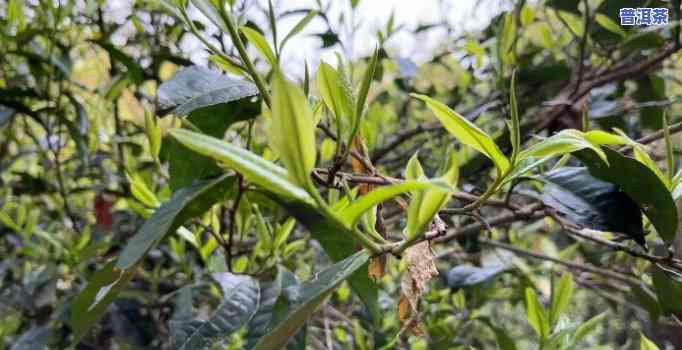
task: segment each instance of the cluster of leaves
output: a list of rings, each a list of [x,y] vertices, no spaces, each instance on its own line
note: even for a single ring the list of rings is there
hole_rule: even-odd
[[[674,120],[679,83],[664,76],[680,65],[680,34],[677,25],[650,30],[620,28],[616,23],[621,1],[549,1],[535,5],[522,1],[493,19],[486,31],[453,40],[419,69],[405,57],[391,57],[391,40],[400,29],[391,17],[377,36],[377,47],[368,57],[350,60],[339,53],[336,66],[322,61],[313,75],[306,66],[300,83],[289,74],[284,48],[316,20],[328,29],[318,35],[324,48],[342,47],[358,23],[329,19],[331,2],[314,9],[280,13],[272,0],[262,8],[250,1],[174,0],[136,3],[126,20],[136,29],[124,48],[116,44],[116,21],[107,19],[101,3],[83,9],[77,1],[43,7],[10,0],[1,23],[3,68],[0,72],[0,126],[5,137],[1,142],[0,254],[7,256],[0,268],[0,334],[15,349],[53,347],[112,348],[121,343],[130,348],[229,349],[334,348],[506,348],[574,349],[603,344],[656,350],[654,342],[676,344],[682,313],[682,237],[676,203],[682,201],[682,172],[674,135],[682,129]],[[212,69],[186,60],[175,44],[187,35],[203,43]],[[280,41],[279,20],[295,14],[301,17]],[[264,26],[253,22],[251,5],[261,9],[267,20]],[[447,21],[414,29],[414,36],[437,27],[451,29]],[[679,3],[654,2],[679,16]],[[347,10],[357,12],[361,1],[350,1]],[[633,333],[631,320],[647,316]],[[569,268],[558,280],[554,266]],[[607,335],[626,331],[625,340]],[[595,296],[608,301],[608,312]],[[206,27],[217,29],[218,34],[209,36]],[[671,67],[657,68],[665,58]],[[633,64],[612,64],[617,58]],[[568,28],[555,34],[553,26]]]

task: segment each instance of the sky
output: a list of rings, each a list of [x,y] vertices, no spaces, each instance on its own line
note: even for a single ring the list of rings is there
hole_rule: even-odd
[[[345,18],[351,18],[360,25],[354,36],[355,40],[350,40],[341,34],[343,43],[347,43],[347,48],[343,52],[338,46],[320,51],[321,41],[311,34],[324,32],[325,26],[321,18],[315,19],[298,35],[289,41],[283,53],[282,62],[286,62],[287,70],[296,75],[302,75],[303,63],[307,62],[314,70],[321,60],[328,62],[336,62],[336,53],[341,53],[345,59],[353,59],[368,55],[378,43],[377,30],[385,28],[393,12],[395,26],[401,28],[385,45],[394,56],[412,59],[416,64],[429,60],[437,47],[447,41],[445,30],[439,29],[430,30],[415,35],[412,31],[420,25],[437,23],[447,21],[455,31],[454,35],[477,31],[485,27],[493,16],[511,7],[511,0],[361,0],[355,11],[350,11],[350,0],[321,0],[325,4],[331,4],[329,10],[324,12],[335,22],[343,13]],[[189,54],[189,58],[197,64],[206,64],[208,54],[204,49],[203,44],[191,36],[187,36],[180,44],[181,51]],[[277,14],[292,10],[317,8],[316,0],[273,0]],[[124,23],[127,16],[132,8],[132,1],[109,1],[106,13],[120,23]],[[260,25],[267,26],[267,18],[259,8],[267,8],[267,0],[252,0],[258,3],[247,9],[249,18],[255,18]],[[277,23],[280,40],[304,15],[287,16]],[[129,21],[119,31],[118,35],[112,39],[115,44],[124,45],[126,33],[136,30]],[[218,31],[198,10],[190,8],[190,15],[195,19],[205,23],[209,34]]]
[[[323,60],[329,62],[336,62],[336,53],[340,52],[346,60],[368,55],[378,43],[377,30],[385,28],[392,13],[395,17],[395,26],[403,27],[386,44],[393,54],[402,57],[408,57],[418,64],[431,58],[435,48],[444,42],[446,34],[444,30],[432,30],[416,35],[410,31],[420,25],[448,21],[458,34],[480,30],[488,24],[491,18],[500,12],[510,8],[509,0],[360,0],[359,4],[354,12],[353,19],[359,26],[353,41],[348,44],[348,48],[342,52],[339,46],[320,51],[321,41],[310,34],[323,32],[325,28],[322,19],[315,19],[298,35],[289,41],[283,53],[283,60],[295,71],[303,66],[304,61],[309,63],[313,69]],[[298,9],[317,8],[316,0],[273,0],[278,13]],[[338,19],[342,12],[346,18],[351,18],[350,0],[322,0],[325,4],[331,2],[330,10],[326,12],[331,19]],[[206,60],[201,52],[202,44],[195,40],[187,40],[181,44],[183,51],[196,53],[195,61]],[[284,17],[278,24],[280,40],[304,15]],[[266,24],[267,18],[255,6],[251,11],[259,24]],[[264,9],[267,5],[267,0],[258,0]],[[198,19],[202,18],[201,14],[194,12]]]

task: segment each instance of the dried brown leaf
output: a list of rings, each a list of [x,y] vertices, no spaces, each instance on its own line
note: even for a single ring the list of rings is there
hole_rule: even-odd
[[[385,273],[386,255],[382,255],[371,259],[368,268],[369,272],[369,276],[375,280],[378,280],[384,277]]]
[[[434,261],[435,257],[431,248],[429,241],[424,241],[413,246],[405,250],[404,256],[407,264],[407,270],[403,275],[401,281],[401,287],[402,293],[398,308],[400,320],[404,323],[410,322],[409,326],[412,332],[416,335],[424,335],[424,330],[418,319],[419,303],[423,296],[429,281],[438,275],[438,271]]]

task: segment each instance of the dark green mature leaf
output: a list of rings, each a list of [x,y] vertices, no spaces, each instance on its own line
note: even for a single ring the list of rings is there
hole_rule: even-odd
[[[258,281],[248,276],[229,273],[215,273],[214,278],[220,283],[223,293],[223,300],[208,321],[196,321],[192,320],[178,321],[174,325],[176,344],[177,348],[182,350],[201,349],[209,348],[218,341],[226,339],[232,334],[250,321],[258,309],[261,298],[261,291]]]
[[[248,180],[271,192],[306,203],[314,203],[312,197],[302,188],[291,181],[287,170],[245,149],[238,147],[219,139],[202,134],[182,129],[176,129],[169,132],[173,137],[186,146],[200,154],[207,156],[224,163],[229,167],[240,173]]]
[[[162,240],[168,232],[173,232],[188,219],[204,212],[214,204],[223,199],[226,191],[234,180],[232,176],[224,175],[216,179],[200,181],[189,187],[177,191],[170,200],[162,205],[127,244],[121,253],[116,263],[112,262],[93,276],[87,288],[77,297],[72,310],[71,324],[75,331],[77,341],[103,316],[107,308],[125,287],[135,273],[135,267],[146,254],[150,250]]]
[[[342,260],[357,252],[360,243],[355,240],[350,232],[345,228],[343,224],[322,214],[314,208],[301,202],[285,201],[278,197],[273,196],[273,200],[277,202],[303,225],[309,230],[313,238],[318,241],[332,261],[337,262]],[[377,300],[378,294],[378,287],[368,276],[368,270],[367,266],[363,266],[348,279],[351,286],[368,308],[375,322],[380,319],[379,308]]]
[[[424,181],[415,181],[409,180],[398,184],[381,187],[372,191],[366,195],[361,197],[352,203],[339,214],[344,222],[350,227],[354,226],[365,212],[379,204],[406,192],[439,188],[443,193],[447,193],[451,190],[447,184],[443,183]]]
[[[191,186],[182,189],[174,193],[170,200],[162,205],[140,229],[127,244],[119,256],[116,267],[125,270],[130,268],[136,264],[145,256],[147,252],[159,243],[168,232],[173,232],[187,220],[204,212],[216,203],[224,199],[225,194],[234,180],[233,176],[224,175],[215,179],[198,181]]]
[[[482,267],[478,267],[467,265],[458,265],[447,272],[446,278],[448,287],[456,290],[457,289],[477,285],[488,281],[503,272],[509,269],[509,266],[499,265],[494,265]]]
[[[679,300],[682,300],[682,282],[675,277],[660,269],[656,268],[652,274],[652,278],[656,294],[658,298],[658,302],[665,316],[666,315],[674,314],[678,316],[682,316],[682,305]]]
[[[659,234],[666,242],[670,242],[674,239],[678,224],[678,215],[676,206],[669,191],[665,185],[655,173],[645,165],[635,159],[623,155],[607,147],[603,147],[610,166],[606,164],[595,154],[589,150],[585,150],[574,153],[588,168],[591,174],[601,180],[615,184],[633,200],[635,201],[654,226]]]
[[[260,338],[266,334],[267,328],[273,317],[275,310],[275,305],[282,292],[282,289],[298,283],[295,276],[290,272],[282,267],[278,267],[275,278],[271,280],[264,278],[259,279],[260,284],[261,296],[258,309],[247,325],[247,342],[246,349],[250,349],[254,347]]]
[[[270,65],[274,67],[278,65],[278,60],[276,55],[261,32],[249,27],[243,26],[240,30],[244,36],[248,39],[249,42],[253,44],[268,61]]]
[[[132,278],[135,273],[135,268],[130,268],[123,270],[117,268],[115,262],[111,261],[102,269],[94,273],[87,286],[74,300],[71,312],[70,324],[74,331],[74,339],[76,344],[104,315],[107,308],[114,300]]]
[[[635,99],[639,102],[661,101],[666,99],[665,88],[665,83],[664,79],[657,75],[652,74],[637,80],[637,89],[635,93]],[[640,109],[640,116],[642,125],[650,128],[659,129],[663,126],[662,122],[663,118],[663,108],[659,106],[648,106]]]
[[[157,93],[159,101],[159,111],[161,115],[171,112],[177,116],[184,116],[200,108],[228,103],[248,97],[257,95],[258,91],[255,85],[246,81],[235,79],[203,67],[193,66],[184,69],[169,80],[160,85]]]
[[[515,70],[512,74],[510,85],[510,100],[511,118],[509,122],[508,120],[509,126],[510,139],[512,146],[513,153],[512,151],[511,163],[516,166],[516,160],[518,155],[521,150],[521,135],[519,113],[518,103],[517,99],[516,90],[516,74]]]
[[[193,290],[197,288],[195,285],[187,285],[174,292],[175,293],[174,302],[174,308],[173,315],[169,323],[169,328],[173,343],[178,345],[182,340],[185,332],[184,329],[186,324],[193,316]],[[195,321],[197,324],[201,321]]]
[[[370,254],[363,250],[339,262],[316,274],[314,278],[299,285],[294,285],[283,290],[283,297],[289,302],[286,312],[277,316],[268,328],[268,332],[258,343],[254,348],[260,350],[281,349],[286,345],[290,338],[294,336],[333,290],[338,285],[353,274],[367,266]]]
[[[595,143],[587,137],[587,134],[575,129],[565,129],[547,138],[525,150],[519,153],[519,159],[521,160],[533,157],[540,158],[560,156],[566,154],[585,149],[590,149],[602,158],[606,163],[607,159],[598,143]]]
[[[644,244],[644,234],[642,224],[642,216],[638,205],[614,184],[600,180],[591,175],[586,167],[564,167],[546,174],[543,178],[548,182],[544,189],[542,200],[547,205],[559,211],[571,221],[578,224],[595,229],[604,231],[625,233],[634,238],[639,244]]]

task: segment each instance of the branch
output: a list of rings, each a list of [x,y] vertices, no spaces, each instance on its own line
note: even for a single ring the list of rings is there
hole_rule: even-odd
[[[503,243],[482,238],[478,240],[482,244],[506,250],[521,255],[536,259],[548,261],[562,265],[563,265],[569,268],[603,276],[617,280],[629,285],[633,285],[637,286],[641,284],[640,280],[626,274],[613,271],[589,265],[560,260],[552,257],[521,249],[509,244]]]

